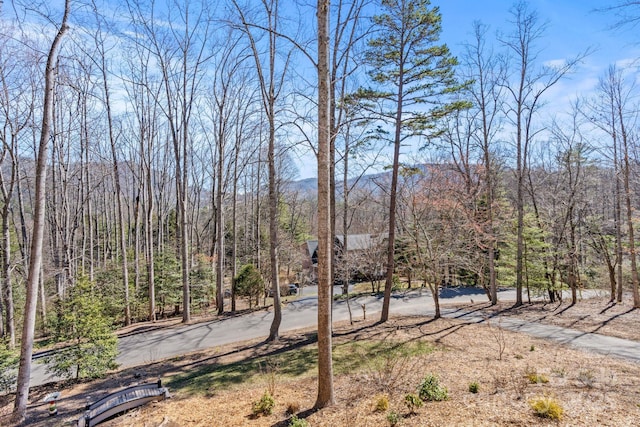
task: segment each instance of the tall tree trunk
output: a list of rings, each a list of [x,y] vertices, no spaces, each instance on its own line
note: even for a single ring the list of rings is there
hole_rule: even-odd
[[[30,255],[30,261],[27,280],[27,288],[22,335],[20,360],[17,381],[16,397],[12,417],[13,423],[22,423],[25,419],[28,399],[36,316],[38,288],[38,283],[42,261],[42,250],[44,233],[46,198],[46,182],[47,152],[51,126],[55,79],[56,75],[57,53],[63,36],[67,29],[67,22],[70,10],[70,0],[65,0],[64,12],[60,26],[48,52],[45,73],[45,83],[41,131],[36,162],[34,219]]]
[[[251,32],[242,10],[234,0],[234,4],[242,20],[249,41],[256,67],[264,112],[267,119],[268,133],[267,163],[268,169],[268,198],[269,234],[270,238],[269,249],[271,282],[274,307],[274,316],[267,341],[278,340],[282,314],[279,284],[279,272],[278,209],[279,187],[277,181],[276,158],[276,121],[276,102],[286,70],[277,77],[276,64],[277,44],[278,37],[277,30],[279,1],[263,2],[268,24],[268,65],[263,65],[256,41]]]
[[[396,94],[397,104],[397,108],[395,120],[394,153],[389,201],[388,243],[387,250],[387,265],[383,304],[381,315],[380,322],[386,322],[389,317],[389,313],[391,294],[393,284],[395,261],[395,240],[396,218],[397,192],[402,125],[403,121],[402,115],[403,111],[404,81],[404,63],[401,63],[399,68],[398,89]]]
[[[274,318],[270,327],[270,332],[267,341],[277,340],[279,336],[279,328],[281,323],[282,315],[279,280],[279,253],[278,229],[279,225],[278,220],[278,191],[276,181],[275,150],[275,128],[274,117],[270,117],[269,132],[268,164],[269,186],[269,233],[270,239],[269,246],[270,250],[271,278],[273,295],[274,313]],[[269,108],[273,113],[275,105],[272,103]]]
[[[232,237],[231,260],[232,264],[231,281],[231,311],[236,312],[236,285],[235,280],[237,273],[237,248],[238,244],[237,231],[237,203],[238,173],[238,161],[240,145],[240,139],[238,136],[236,140],[235,157],[233,171],[232,198]]]
[[[334,396],[332,354],[332,320],[331,305],[332,297],[331,266],[333,242],[331,241],[330,174],[330,131],[329,114],[330,92],[329,69],[329,16],[330,0],[318,0],[317,5],[318,33],[318,149],[317,155],[318,183],[318,321],[318,394],[314,407],[318,409],[333,405],[335,400]]]

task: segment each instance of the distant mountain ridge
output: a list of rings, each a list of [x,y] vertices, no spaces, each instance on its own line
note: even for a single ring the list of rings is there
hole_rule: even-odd
[[[353,187],[356,182],[359,189],[365,189],[373,191],[381,188],[381,186],[388,188],[391,182],[391,170],[386,171],[363,175],[364,176],[351,178],[348,181],[348,186]],[[281,188],[285,191],[307,193],[315,195],[317,191],[317,177],[286,182]],[[426,174],[431,167],[443,167],[450,168],[453,166],[448,164],[443,165],[431,164],[422,164],[418,165],[404,165],[406,169],[415,169]],[[340,196],[342,193],[342,182],[341,177],[336,177],[336,191]],[[400,173],[399,180],[401,185],[405,178]]]

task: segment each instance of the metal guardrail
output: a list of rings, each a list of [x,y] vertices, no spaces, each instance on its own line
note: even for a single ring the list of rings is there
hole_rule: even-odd
[[[95,402],[86,406],[84,414],[78,420],[77,427],[92,427],[118,414],[145,404],[152,401],[163,400],[170,397],[167,387],[162,387],[161,380],[159,380],[155,383],[151,383],[132,386],[110,394]]]

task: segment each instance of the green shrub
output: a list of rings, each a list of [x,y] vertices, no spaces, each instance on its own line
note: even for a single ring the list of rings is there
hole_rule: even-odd
[[[418,388],[418,393],[420,398],[424,401],[443,401],[448,399],[448,391],[446,387],[440,385],[438,377],[432,374],[428,374],[424,379]]]
[[[480,387],[478,382],[473,382],[469,384],[469,392],[476,394],[479,392]]]
[[[295,415],[293,415],[289,421],[289,427],[308,427],[308,423],[305,419],[301,419],[299,418]]]
[[[392,282],[392,291],[398,291],[402,289],[402,284],[399,277],[397,275],[393,275]]]
[[[539,397],[530,400],[529,403],[530,406],[539,417],[546,418],[554,420],[561,420],[564,410],[560,403],[555,399],[548,397]]]
[[[272,395],[266,390],[258,402],[254,402],[253,407],[253,413],[255,416],[262,415],[271,415],[274,407],[275,407],[275,401]]]
[[[379,395],[376,400],[375,409],[376,412],[384,412],[388,410],[389,406],[389,400],[387,395]]]
[[[405,403],[411,414],[415,414],[417,409],[418,409],[423,406],[423,402],[418,395],[411,393],[410,393],[405,396]]]
[[[401,418],[399,414],[396,412],[394,411],[392,411],[388,413],[386,418],[389,423],[390,426],[392,427],[396,426],[399,422]]]
[[[2,343],[0,341],[0,392],[5,393],[15,390],[17,376],[18,372],[19,356],[18,352],[10,350]]]

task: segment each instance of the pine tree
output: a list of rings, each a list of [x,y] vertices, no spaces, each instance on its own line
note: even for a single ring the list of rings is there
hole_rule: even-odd
[[[427,140],[439,136],[438,121],[452,112],[470,105],[464,101],[453,101],[451,96],[465,86],[457,81],[453,72],[458,60],[452,56],[446,44],[438,44],[441,31],[441,16],[438,7],[430,7],[430,0],[382,0],[383,13],[373,17],[377,36],[369,40],[365,60],[370,69],[369,74],[376,88],[360,89],[357,95],[365,107],[381,122],[393,126],[394,130],[389,142],[393,143],[394,153],[389,208],[389,231],[386,280],[381,322],[388,319],[391,290],[393,285],[396,206],[400,149],[403,143],[411,138],[423,138]]]

